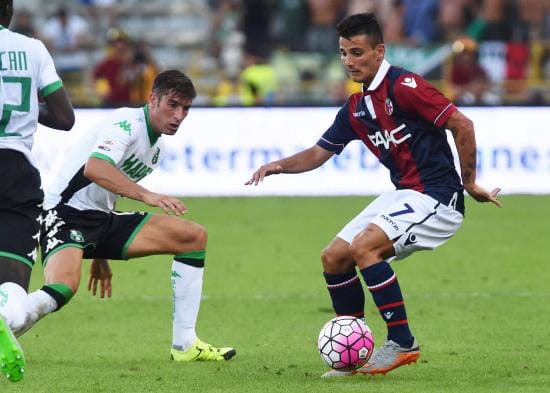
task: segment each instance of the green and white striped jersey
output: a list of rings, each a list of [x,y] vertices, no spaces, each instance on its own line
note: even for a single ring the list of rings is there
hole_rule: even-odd
[[[31,153],[35,132],[37,128],[39,110],[38,97],[37,91],[43,96],[50,94],[62,87],[62,83],[55,69],[53,61],[44,44],[40,41],[11,31],[0,25],[0,149],[12,149],[22,152],[34,164]]]
[[[79,136],[76,142],[62,159],[51,177],[50,183],[46,185],[45,192],[44,209],[50,209],[63,203],[79,210],[98,210],[106,212],[112,211],[117,196],[84,177],[84,166],[89,157],[95,157],[107,161],[116,167],[133,181],[137,182],[152,172],[160,163],[164,149],[163,142],[159,135],[154,132],[149,122],[149,115],[147,106],[140,108],[122,108],[115,110],[109,118],[102,122],[91,131]]]

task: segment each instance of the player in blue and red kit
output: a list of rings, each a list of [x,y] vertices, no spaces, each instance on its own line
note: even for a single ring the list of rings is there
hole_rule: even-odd
[[[416,74],[391,65],[384,59],[385,48],[380,27],[373,14],[357,14],[346,17],[337,26],[341,59],[352,80],[363,84],[362,92],[353,94],[339,111],[333,123],[314,146],[296,154],[261,166],[245,184],[256,185],[268,175],[283,173],[299,173],[318,168],[335,154],[339,154],[350,141],[360,139],[388,170],[396,190],[380,195],[342,229],[322,253],[324,275],[336,314],[364,317],[365,294],[355,267],[358,268],[387,327],[387,339],[365,366],[356,371],[328,371],[323,377],[350,375],[358,372],[372,374],[385,373],[397,367],[416,361],[420,354],[420,348],[409,327],[403,298],[397,278],[390,264],[392,260],[404,258],[415,251],[433,249],[447,241],[460,228],[464,215],[464,189],[478,202],[491,202],[500,206],[497,196],[499,188],[489,192],[476,183],[476,143],[473,123],[463,114],[440,92]],[[461,176],[456,172],[452,152],[447,140],[446,129],[450,130],[454,138],[460,164]]]

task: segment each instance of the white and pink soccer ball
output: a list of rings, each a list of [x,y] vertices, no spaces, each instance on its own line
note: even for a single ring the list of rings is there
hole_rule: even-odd
[[[318,349],[321,357],[327,365],[333,369],[342,371],[347,370],[354,370],[361,367],[368,361],[374,350],[374,339],[371,330],[361,319],[350,316],[339,316],[328,321],[321,330],[318,337]]]

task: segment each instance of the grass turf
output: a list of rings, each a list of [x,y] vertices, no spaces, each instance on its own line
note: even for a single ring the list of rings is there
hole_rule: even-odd
[[[206,226],[210,234],[198,334],[204,340],[215,345],[233,345],[239,353],[232,361],[220,363],[175,364],[169,360],[171,321],[170,256],[149,257],[123,262],[113,261],[113,299],[97,300],[86,291],[88,265],[86,261],[80,291],[65,309],[47,317],[19,340],[27,353],[26,379],[16,384],[0,379],[0,392],[335,392],[541,392],[550,385],[547,369],[550,356],[550,306],[548,234],[546,218],[550,216],[550,196],[502,196],[503,210],[467,199],[467,219],[456,236],[434,252],[422,252],[394,265],[404,292],[410,324],[422,347],[419,364],[401,368],[383,376],[322,380],[318,377],[326,370],[317,353],[315,342],[320,327],[333,316],[321,272],[319,253],[341,227],[371,199],[360,197],[322,198],[184,198],[190,211],[187,217]],[[378,344],[384,339],[385,329],[367,292],[366,315]],[[128,210],[148,208],[138,204],[122,200],[117,207]],[[42,281],[40,267],[36,267],[30,289],[38,288]]]

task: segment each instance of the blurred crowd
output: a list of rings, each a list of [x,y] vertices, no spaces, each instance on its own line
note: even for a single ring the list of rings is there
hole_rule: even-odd
[[[29,8],[19,7],[10,28],[23,34],[39,38],[47,45],[76,105],[95,106],[139,105],[145,102],[155,73],[166,68],[183,68],[196,82],[199,92],[198,103],[205,105],[339,105],[351,93],[361,88],[347,79],[339,62],[338,39],[334,26],[345,15],[361,12],[374,12],[382,24],[389,62],[414,70],[434,83],[460,105],[543,105],[550,102],[550,0],[189,0],[182,2],[159,0],[110,0],[50,1],[48,7],[33,7],[33,2],[28,0]]]

